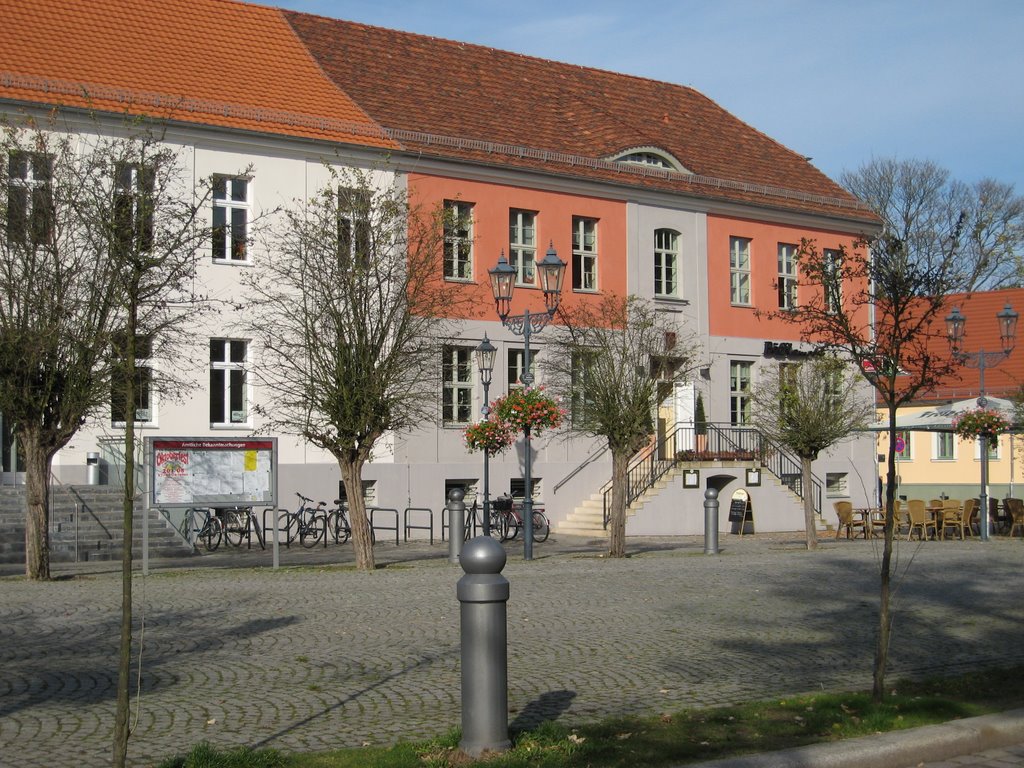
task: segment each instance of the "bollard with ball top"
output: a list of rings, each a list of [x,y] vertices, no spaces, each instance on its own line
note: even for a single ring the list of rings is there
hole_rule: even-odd
[[[454,488],[449,492],[447,505],[449,522],[449,562],[454,565],[459,563],[459,559],[463,544],[464,535],[465,513],[464,490],[460,488]]]
[[[490,536],[480,536],[468,542],[462,550],[461,565],[466,574],[457,583],[457,596],[460,602],[462,729],[461,750],[472,757],[478,757],[485,752],[499,752],[509,750],[508,721],[507,641],[507,603],[509,596],[509,582],[500,574],[507,560],[504,548]]]

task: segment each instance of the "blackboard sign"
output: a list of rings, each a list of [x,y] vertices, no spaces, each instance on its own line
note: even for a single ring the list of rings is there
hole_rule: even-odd
[[[749,502],[748,498],[743,497],[741,498],[733,498],[730,506],[728,518],[729,522],[739,522],[743,521]]]

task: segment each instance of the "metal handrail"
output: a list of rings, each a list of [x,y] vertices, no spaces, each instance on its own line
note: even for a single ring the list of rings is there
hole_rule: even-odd
[[[699,459],[702,453],[719,460],[756,461],[774,475],[799,497],[803,498],[801,463],[780,445],[767,438],[756,428],[713,423],[709,423],[705,433],[698,435],[693,424],[677,424],[664,440],[654,442],[638,454],[627,471],[627,506],[631,504],[670,470],[679,464]],[[815,512],[821,515],[822,482],[812,474],[812,494]],[[611,480],[602,487],[604,528],[608,526],[611,485]]]
[[[556,494],[560,488],[564,485],[587,466],[605,453],[609,449],[606,443],[588,456],[566,476],[553,486],[552,494]]]

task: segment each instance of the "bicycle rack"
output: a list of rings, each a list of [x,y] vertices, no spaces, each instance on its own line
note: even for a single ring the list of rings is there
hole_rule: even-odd
[[[370,527],[375,531],[379,529],[389,531],[393,530],[395,533],[395,540],[396,546],[399,545],[399,534],[400,530],[399,523],[399,514],[397,509],[391,508],[369,507],[370,519]],[[394,526],[378,525],[374,523],[374,517],[376,512],[385,512],[394,514]]]
[[[277,510],[278,518],[277,539],[279,546],[282,542],[286,547],[290,548],[290,542],[288,541],[287,528],[283,529],[279,527],[281,521],[287,521],[288,510],[279,507]],[[262,515],[262,522],[264,541],[268,541],[267,532],[274,530],[274,525],[268,525],[267,519],[268,514],[273,515],[275,508],[269,507],[263,510]]]
[[[434,518],[434,514],[432,510],[428,508],[417,508],[409,507],[404,510],[404,541],[408,543],[410,530],[427,530],[430,534],[430,544],[433,545],[434,541],[433,528]],[[414,525],[410,523],[410,512],[425,512],[429,514],[429,525]]]

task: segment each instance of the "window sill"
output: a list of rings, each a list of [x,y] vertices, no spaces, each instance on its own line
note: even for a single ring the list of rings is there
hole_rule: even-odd
[[[212,263],[215,265],[231,266],[238,267],[253,267],[255,263],[251,260],[244,260],[218,259],[212,259]]]
[[[746,309],[754,309],[754,305],[750,303],[743,303],[731,302],[730,305],[735,308]]]
[[[448,277],[444,277],[444,281],[447,282],[465,284],[475,284],[475,280],[472,278]]]
[[[673,304],[682,306],[690,304],[690,301],[684,298],[677,296],[664,295],[654,294],[654,301],[669,304]]]
[[[210,423],[210,429],[222,431],[227,430],[237,430],[241,429],[246,430],[252,430],[253,426],[249,421],[242,423]]]
[[[593,288],[575,288],[571,288],[573,293],[589,294],[594,295],[600,293],[599,289]]]

